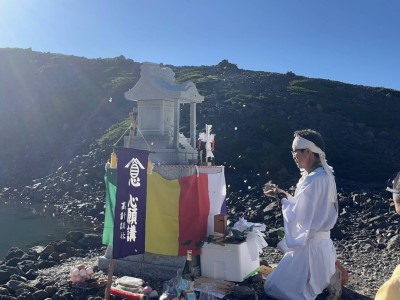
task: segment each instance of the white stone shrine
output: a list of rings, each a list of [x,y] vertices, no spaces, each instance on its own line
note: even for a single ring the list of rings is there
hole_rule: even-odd
[[[212,168],[204,166],[193,166],[197,161],[198,152],[196,148],[198,140],[196,133],[196,104],[204,102],[204,97],[199,94],[195,85],[190,81],[180,84],[176,83],[174,72],[170,68],[151,63],[143,63],[141,67],[141,77],[134,87],[125,93],[126,99],[137,102],[136,106],[130,115],[132,122],[130,134],[124,138],[124,146],[142,150],[147,150],[151,152],[149,158],[155,165],[155,170],[168,179],[174,179],[195,174],[195,172],[206,173],[217,173],[224,172],[223,166],[213,166]],[[169,256],[147,253],[114,260],[114,274],[120,274],[138,276],[155,277],[169,279],[176,275],[176,270],[183,267],[186,258],[181,256]],[[190,137],[186,138],[179,130],[180,126],[180,109],[182,104],[190,104]],[[100,269],[107,270],[112,252],[112,247],[108,246],[105,256],[99,258],[98,263]],[[199,266],[199,257],[193,257],[194,264]],[[177,168],[176,165],[188,165],[184,168]],[[220,212],[212,212],[216,215]]]
[[[197,160],[197,153],[196,146],[197,142],[196,129],[196,104],[204,102],[204,97],[200,95],[194,83],[190,81],[181,84],[177,84],[175,78],[175,74],[170,68],[161,66],[153,63],[144,63],[141,67],[141,77],[134,87],[125,93],[125,98],[129,100],[137,102],[137,131],[135,136],[126,137],[125,142],[125,146],[133,145],[137,149],[153,151],[150,155],[150,159],[153,163],[172,164],[187,164]],[[179,131],[180,125],[180,111],[183,104],[190,104],[190,137],[186,137]]]

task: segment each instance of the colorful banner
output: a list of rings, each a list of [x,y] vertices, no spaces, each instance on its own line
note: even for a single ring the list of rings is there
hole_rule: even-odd
[[[192,249],[194,256],[198,254],[195,248],[195,243],[202,240],[207,234],[207,224],[210,207],[210,203],[208,195],[208,178],[207,174],[194,175],[174,180],[167,180],[157,173],[153,172],[148,178],[148,201],[146,225],[147,230],[146,237],[146,251],[157,254],[174,255],[186,255],[186,249]],[[187,245],[182,245],[189,241],[192,242]]]
[[[113,258],[122,258],[131,255],[141,254],[145,252],[145,237],[147,186],[147,169],[149,152],[130,148],[121,148],[117,150],[118,163],[117,164],[117,184],[115,210],[113,240]]]
[[[114,220],[115,214],[116,193],[117,185],[117,169],[106,168],[105,177],[106,194],[105,215],[103,234],[102,239],[102,243],[105,245],[112,245],[113,243]]]
[[[210,174],[202,173],[173,180],[164,179],[160,174],[154,172],[148,175],[146,234],[146,252],[165,255],[181,256],[186,255],[186,250],[191,249],[194,255],[200,255],[200,249],[196,247],[196,243],[200,242],[209,234],[214,233],[214,215],[219,214],[226,209],[224,201],[226,194],[224,173]]]
[[[166,179],[154,170],[151,174],[147,174],[147,193],[146,210],[140,210],[140,213],[144,215],[145,221],[145,251],[152,253],[164,255],[182,256],[186,255],[186,249],[193,249],[193,255],[200,255],[200,250],[195,244],[201,241],[209,234],[214,233],[214,215],[222,213],[226,211],[226,205],[225,198],[226,194],[225,177],[222,169],[222,172],[214,174],[201,173],[172,180]],[[112,194],[113,188],[111,176],[110,180],[106,181],[106,186],[112,190],[106,193],[109,195],[106,206],[106,220],[112,216],[107,212],[112,212]],[[111,245],[110,238],[106,239],[103,234],[103,244]],[[109,232],[106,221],[105,226],[104,233]],[[107,171],[107,176],[112,174]],[[115,216],[119,216],[118,211]],[[120,162],[119,156],[117,161]],[[118,183],[120,178],[118,175]]]

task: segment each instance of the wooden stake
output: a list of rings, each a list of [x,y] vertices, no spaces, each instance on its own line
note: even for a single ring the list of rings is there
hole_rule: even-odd
[[[107,283],[105,291],[105,300],[109,300],[110,296],[112,281],[114,269],[115,262],[114,259],[110,258],[110,261],[108,270],[108,274]]]

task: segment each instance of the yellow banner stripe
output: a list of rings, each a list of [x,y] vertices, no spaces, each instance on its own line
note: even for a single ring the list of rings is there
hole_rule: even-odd
[[[179,244],[178,240],[179,236],[179,202],[180,188],[178,180],[167,180],[157,173],[153,172],[152,174],[148,174],[147,193],[146,224],[146,235],[145,246],[146,252],[165,255],[177,255]]]

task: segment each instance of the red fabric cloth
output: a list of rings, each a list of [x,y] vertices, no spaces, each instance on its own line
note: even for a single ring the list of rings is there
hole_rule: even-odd
[[[179,181],[181,191],[179,201],[179,245],[178,255],[182,256],[186,255],[186,251],[191,248],[187,247],[181,243],[191,239],[194,243],[203,240],[207,233],[208,216],[210,209],[210,202],[208,192],[208,174],[198,174],[198,175],[180,178]],[[200,255],[200,249],[193,250],[193,255]]]

